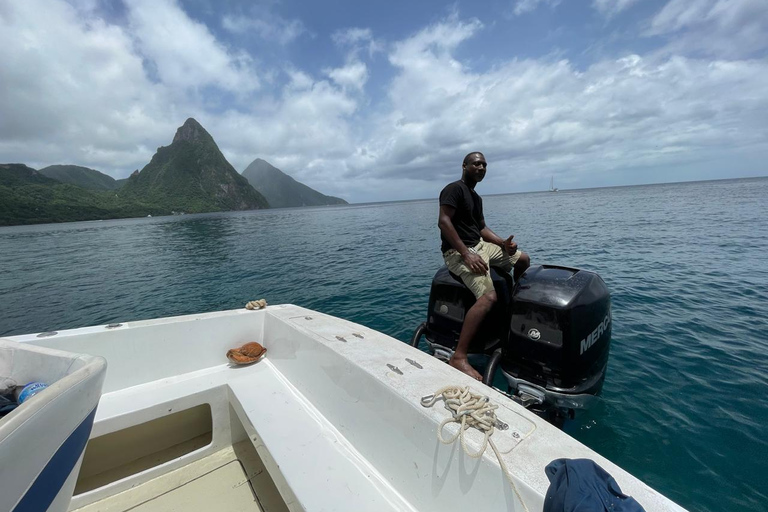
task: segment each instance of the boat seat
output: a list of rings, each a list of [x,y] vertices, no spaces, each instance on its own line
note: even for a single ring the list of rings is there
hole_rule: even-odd
[[[378,511],[411,510],[413,509],[343,436],[313,406],[274,369],[267,359],[254,366],[258,371],[232,379],[228,385],[232,393],[231,402],[265,463],[270,470],[269,459],[276,461],[280,472],[300,504],[312,504],[311,510],[355,511],[372,510]]]
[[[232,370],[228,364],[220,365],[156,381],[141,384],[102,395],[96,413],[92,437],[96,437],[140,423],[200,403],[211,402],[214,397],[226,396],[226,383],[232,375]],[[158,409],[164,408],[169,404],[173,404],[172,410],[165,410],[158,414]],[[253,371],[251,367],[244,367],[236,371],[245,372]]]

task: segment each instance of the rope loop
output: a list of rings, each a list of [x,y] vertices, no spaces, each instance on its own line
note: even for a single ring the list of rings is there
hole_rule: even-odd
[[[432,394],[422,397],[421,404],[425,407],[431,407],[442,397],[445,407],[452,416],[442,421],[437,431],[437,437],[442,444],[451,444],[459,437],[464,452],[471,458],[480,458],[484,453],[489,443],[503,471],[515,494],[526,512],[528,512],[528,508],[523,500],[501,455],[491,437],[494,432],[497,420],[495,411],[499,406],[491,403],[489,397],[472,392],[469,386],[464,387],[454,386],[445,386]],[[467,446],[464,433],[468,428],[474,428],[483,433],[484,437],[481,448],[476,452],[471,452]],[[447,439],[443,437],[443,430],[449,423],[457,423],[459,427],[456,433]]]

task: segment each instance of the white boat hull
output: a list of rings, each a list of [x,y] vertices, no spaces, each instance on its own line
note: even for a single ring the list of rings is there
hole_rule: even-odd
[[[436,427],[450,414],[442,407],[423,408],[419,399],[446,385],[471,386],[500,406],[496,413],[509,429],[492,434],[528,510],[541,510],[549,483],[543,469],[552,459],[565,458],[591,458],[615,477],[624,492],[631,495],[649,512],[683,509],[615,465],[500,394],[422,352],[372,329],[293,305],[281,305],[258,311],[239,310],[129,323],[117,328],[93,327],[60,332],[55,338],[15,337],[15,341],[101,356],[108,361],[109,367],[79,485],[70,508],[102,509],[98,505],[109,501],[115,510],[125,510],[150,495],[136,496],[135,489],[147,489],[155,483],[241,446],[252,446],[265,472],[254,469],[255,510],[415,511],[524,510],[490,450],[480,459],[469,459],[458,445],[442,445],[436,438]],[[255,340],[269,349],[264,360],[247,367],[231,367],[224,356],[227,349]],[[137,449],[148,453],[121,454],[118,446],[126,446],[125,431],[144,439]],[[102,444],[104,455],[91,461],[91,446]],[[469,433],[471,449],[479,448],[481,436]],[[170,424],[177,414],[189,415],[178,427]],[[122,495],[125,499],[120,507],[115,500]],[[112,466],[99,458],[114,459]],[[146,445],[157,444],[156,452]]]

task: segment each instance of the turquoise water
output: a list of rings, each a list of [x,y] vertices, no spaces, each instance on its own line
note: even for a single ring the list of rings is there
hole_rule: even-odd
[[[768,419],[768,179],[754,179],[492,196],[485,196],[486,221],[500,235],[512,234],[535,263],[567,265],[598,271],[611,289],[613,303],[613,344],[602,404],[566,425],[566,431],[692,511],[767,511],[768,443],[764,430]],[[440,264],[436,200],[306,209],[293,209],[0,228],[0,336],[243,307],[247,300],[264,297],[271,303],[294,303],[371,326],[406,342],[425,316],[430,280]]]

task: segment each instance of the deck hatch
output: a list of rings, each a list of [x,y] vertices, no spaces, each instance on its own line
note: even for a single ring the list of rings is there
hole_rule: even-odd
[[[75,490],[75,495],[84,493],[141,472],[192,452],[210,444],[212,439],[212,419],[210,405],[206,403],[91,439],[88,442]]]

